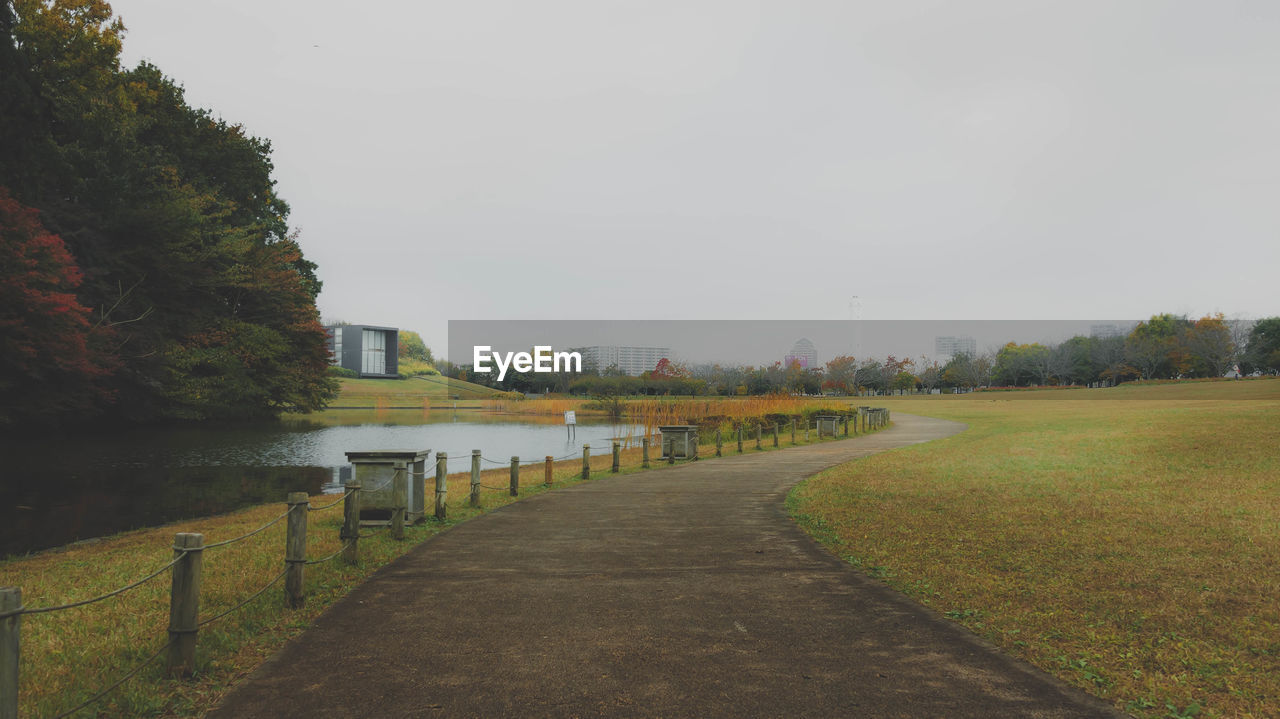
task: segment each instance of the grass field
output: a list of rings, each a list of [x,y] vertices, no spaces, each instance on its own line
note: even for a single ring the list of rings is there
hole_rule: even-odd
[[[481,407],[478,401],[502,396],[502,392],[471,383],[442,376],[421,376],[404,379],[340,379],[340,395],[330,404],[334,407],[372,408],[385,407],[404,407],[421,408],[426,404],[438,406],[453,405],[455,395],[460,407]]]
[[[437,532],[490,509],[515,501],[508,493],[510,466],[483,462],[481,509],[468,507],[470,457],[449,461],[449,522],[429,520],[408,529],[405,542],[392,541],[384,531],[360,542],[362,565],[349,568],[337,560],[307,569],[307,606],[299,610],[285,610],[279,582],[242,609],[200,631],[196,677],[172,682],[161,675],[162,658],[79,716],[124,717],[198,717],[214,705],[222,694],[370,573]],[[164,642],[168,616],[169,575],[165,573],[153,581],[110,600],[62,612],[27,616],[22,618],[21,716],[47,717],[70,709],[158,650]],[[0,563],[0,586],[22,587],[24,606],[37,607],[84,599],[107,592],[148,574],[169,561],[175,532],[202,532],[207,544],[239,536],[279,516],[286,507],[281,503],[133,532]],[[285,526],[282,522],[242,542],[204,552],[200,617],[207,618],[232,608],[277,576],[282,568]],[[322,558],[339,549],[340,505],[309,517],[308,558]],[[554,463],[552,486],[563,487],[580,481],[581,457]],[[522,466],[520,497],[545,491],[543,464]],[[635,447],[621,451],[622,474],[640,471],[642,449]],[[590,457],[592,479],[612,476],[610,454]],[[703,437],[701,456],[710,461],[715,451],[712,437]],[[655,442],[651,455],[656,472],[665,467]],[[336,496],[313,496],[316,507],[336,501]],[[734,454],[734,443],[726,437],[724,454]],[[755,452],[753,439],[746,440],[745,452]],[[789,435],[782,435],[780,446],[790,447]],[[771,450],[771,438],[764,439],[764,451]]]
[[[971,429],[948,439],[867,458],[819,474],[794,490],[788,500],[793,516],[838,555],[1019,656],[1142,717],[1212,716],[1275,717],[1280,695],[1280,380],[1136,386],[1113,389],[1004,393],[876,401],[893,409],[966,422]]]

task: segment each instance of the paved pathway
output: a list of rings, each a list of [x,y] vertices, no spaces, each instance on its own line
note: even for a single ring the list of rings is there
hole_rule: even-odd
[[[790,521],[783,508],[785,493],[799,480],[825,467],[883,450],[944,437],[964,429],[956,423],[895,413],[895,427],[864,438],[708,461],[586,483],[506,506],[440,534],[378,572],[240,684],[211,716],[222,718],[297,716],[354,717],[589,717],[1074,717],[1115,715],[1106,705],[990,647],[978,638],[856,571],[818,546]]]

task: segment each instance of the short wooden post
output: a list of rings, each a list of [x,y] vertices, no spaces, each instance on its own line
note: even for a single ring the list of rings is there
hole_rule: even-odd
[[[545,456],[544,482],[544,486],[549,487],[553,484],[553,457],[549,455]]]
[[[287,498],[288,510],[286,539],[285,598],[287,606],[297,609],[303,606],[305,600],[304,591],[306,552],[306,540],[309,498],[307,492],[290,492]]]
[[[396,467],[392,480],[392,498],[391,535],[394,540],[403,540],[406,519],[408,488],[408,467]]]
[[[667,458],[669,466],[675,464],[675,443],[673,437],[670,447],[667,452]]]
[[[804,435],[804,441],[809,444],[810,440],[810,421],[806,418],[806,425]]]
[[[470,506],[474,507],[478,507],[480,503],[480,487],[481,455],[481,450],[473,448],[472,452],[470,478]]]
[[[344,521],[340,533],[340,539],[343,543],[343,562],[349,565],[357,565],[359,556],[358,543],[359,539],[360,499],[362,484],[359,480],[349,480],[345,485],[347,492],[344,502]]]
[[[180,560],[171,567],[171,594],[170,615],[168,631],[167,669],[169,676],[190,676],[194,669],[199,615],[199,599],[201,584],[202,554],[204,537],[199,533],[176,533],[174,543],[175,559]]]
[[[842,418],[843,424],[844,435],[846,438],[850,436],[849,423],[849,418],[846,416]]]
[[[590,445],[584,443],[582,453],[582,479],[586,480],[590,478]]]
[[[796,430],[795,421],[793,418],[790,423],[790,430],[791,444],[794,445],[796,444]]]
[[[646,436],[642,438],[642,468],[646,469],[650,467],[650,456],[649,452],[650,448],[650,438]]]
[[[743,428],[740,423],[737,428],[737,453],[743,453]]]
[[[0,587],[0,615],[9,615],[0,619],[0,719],[18,719],[19,664],[20,663],[21,589],[17,587]]]
[[[715,438],[715,457],[722,457],[722,431],[720,427],[717,426]]]
[[[612,444],[612,458],[611,473],[618,473],[620,470],[620,451],[621,447],[620,442],[614,441]]]
[[[447,518],[447,453],[443,452],[437,452],[436,473],[435,508],[435,518],[442,521]]]
[[[772,446],[775,448],[779,447],[778,426],[776,422],[772,425]]]
[[[758,451],[762,449],[761,439],[762,431],[762,425],[758,424],[755,427],[755,447]]]
[[[516,493],[518,496],[519,486],[519,469],[520,465],[518,456],[512,456],[510,459],[510,486],[516,488]]]

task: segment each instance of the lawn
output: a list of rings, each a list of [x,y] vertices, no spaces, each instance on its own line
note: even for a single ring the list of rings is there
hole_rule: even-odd
[[[452,407],[456,402],[460,408],[479,408],[481,403],[476,401],[501,397],[502,392],[475,384],[442,376],[421,376],[402,379],[340,379],[340,394],[330,405],[336,408],[422,408],[426,405],[441,407]]]
[[[1280,702],[1280,406],[1280,380],[1141,386],[1114,389],[1002,393],[879,401],[893,409],[966,422],[971,429],[953,437],[868,458],[821,473],[795,489],[788,500],[793,516],[837,554],[1010,651],[1138,716],[1272,716]]]

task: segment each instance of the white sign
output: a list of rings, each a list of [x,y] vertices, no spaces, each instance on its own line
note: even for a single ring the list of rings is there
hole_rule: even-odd
[[[576,425],[575,411],[570,410],[564,412],[565,421],[566,425]]]

